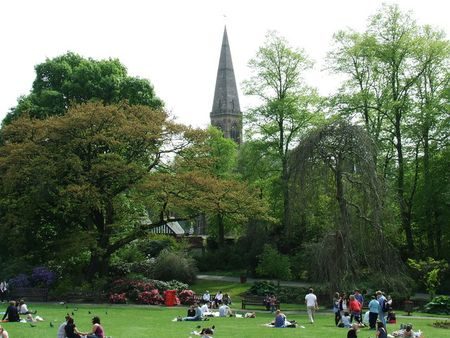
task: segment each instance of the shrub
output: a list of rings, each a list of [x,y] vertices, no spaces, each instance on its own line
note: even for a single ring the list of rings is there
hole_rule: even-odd
[[[283,280],[291,280],[291,271],[290,266],[289,257],[280,254],[277,250],[266,244],[264,247],[263,252],[260,256],[258,265],[256,269],[257,275],[261,277],[277,278]]]
[[[29,278],[26,274],[20,274],[14,277],[9,280],[9,285],[11,288],[18,287],[18,288],[23,287],[27,287],[31,286],[31,284]]]
[[[110,294],[109,298],[109,302],[113,304],[125,304],[127,301],[126,294],[124,293],[112,293],[114,294]]]
[[[163,297],[160,295],[158,289],[154,289],[150,291],[146,291],[139,293],[138,298],[138,302],[143,304],[156,305],[162,304],[164,301]]]
[[[32,271],[31,280],[32,278],[33,284],[34,286],[41,287],[48,287],[52,285],[55,281],[56,280],[56,276],[54,272],[50,271],[48,268],[44,267],[35,267]]]
[[[178,280],[187,283],[191,283],[195,281],[197,270],[195,262],[192,258],[188,257],[186,253],[181,251],[177,252],[172,251],[168,250],[163,250],[160,254],[155,260],[154,273],[154,278],[165,281]]]
[[[258,281],[260,282],[255,282],[249,290],[250,295],[251,294],[258,295],[263,296],[261,295],[274,294],[278,294],[279,289],[278,288],[273,282],[265,281]]]
[[[425,305],[425,312],[436,314],[450,314],[450,297],[448,296],[437,296],[439,297],[434,297],[433,300]]]
[[[185,289],[187,290],[181,290],[183,291],[179,292],[178,296],[181,304],[186,305],[190,305],[194,304],[194,300],[195,292],[191,291],[193,290]]]

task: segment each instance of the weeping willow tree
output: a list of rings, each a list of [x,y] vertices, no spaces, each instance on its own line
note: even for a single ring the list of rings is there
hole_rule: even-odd
[[[290,202],[294,211],[290,216],[302,238],[302,246],[307,257],[309,278],[321,282],[328,282],[331,290],[340,290],[354,286],[362,281],[367,281],[375,286],[398,290],[406,287],[403,264],[393,248],[389,243],[382,221],[383,204],[382,187],[376,173],[375,156],[375,149],[369,137],[363,128],[341,121],[337,121],[311,133],[293,151],[291,163],[292,177],[290,183],[292,198]]]

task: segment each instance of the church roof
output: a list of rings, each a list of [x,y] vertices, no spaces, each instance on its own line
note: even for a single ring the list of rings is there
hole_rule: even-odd
[[[225,26],[223,37],[217,75],[214,98],[211,115],[217,115],[228,114],[239,115],[241,114],[238,94],[235,77],[226,27]]]

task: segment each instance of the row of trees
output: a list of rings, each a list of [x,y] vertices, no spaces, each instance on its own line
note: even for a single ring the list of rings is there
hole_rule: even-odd
[[[106,276],[112,259],[126,248],[147,237],[152,228],[174,219],[184,220],[205,214],[219,248],[225,247],[225,233],[241,234],[239,244],[225,255],[219,255],[222,264],[237,252],[234,266],[267,275],[263,254],[258,266],[258,255],[264,252],[277,257],[265,244],[270,243],[276,251],[289,256],[279,256],[295,278],[302,276],[312,280],[328,281],[332,288],[365,280],[381,283],[407,280],[395,276],[406,271],[401,259],[428,256],[438,259],[449,259],[448,170],[448,76],[449,44],[443,33],[428,26],[419,26],[396,6],[384,6],[369,22],[365,32],[342,31],[335,34],[333,47],[328,56],[329,69],[346,77],[336,95],[324,99],[303,81],[303,73],[313,66],[303,50],[291,47],[285,39],[272,32],[249,64],[253,74],[244,84],[246,94],[257,96],[260,104],[246,112],[247,141],[239,149],[215,129],[195,130],[176,123],[166,114],[149,81],[127,76],[125,67],[116,60],[95,61],[70,53],[36,66],[37,75],[30,95],[21,98],[2,124],[0,153],[0,241],[14,244],[2,253],[2,271],[11,272],[43,263],[64,271],[86,272],[90,280],[96,275]]]

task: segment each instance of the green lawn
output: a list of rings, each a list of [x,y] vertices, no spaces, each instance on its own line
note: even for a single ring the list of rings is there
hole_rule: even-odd
[[[306,324],[306,315],[303,311],[299,314],[288,314],[288,319],[295,320],[305,327],[293,329],[274,329],[263,327],[262,324],[269,322],[272,318],[271,313],[257,313],[257,318],[253,319],[233,318],[213,318],[209,321],[203,322],[172,322],[171,320],[179,315],[184,316],[187,310],[184,306],[171,308],[163,307],[152,307],[129,305],[69,305],[66,310],[66,305],[48,304],[30,304],[31,309],[37,309],[39,314],[46,320],[37,324],[35,328],[25,323],[2,323],[8,331],[11,338],[55,337],[57,328],[63,320],[65,314],[73,312],[76,323],[80,330],[85,331],[91,327],[90,321],[93,315],[100,315],[106,334],[116,338],[153,337],[158,338],[173,337],[180,338],[196,337],[189,333],[198,325],[209,326],[216,325],[216,337],[230,338],[235,337],[243,338],[288,337],[329,338],[345,338],[347,329],[336,328],[333,324],[333,317],[331,313],[318,313],[315,325]],[[432,328],[433,319],[418,319],[410,318],[406,320],[400,318],[399,322],[410,322],[417,328],[424,331],[427,338],[441,338],[450,337],[450,330]],[[364,328],[358,336],[362,338],[375,337],[374,333]],[[391,330],[395,329],[400,324],[390,326]],[[55,327],[50,327],[51,321]]]

